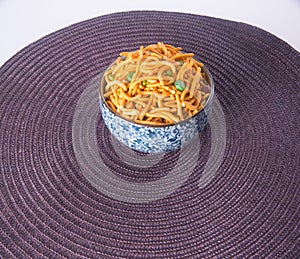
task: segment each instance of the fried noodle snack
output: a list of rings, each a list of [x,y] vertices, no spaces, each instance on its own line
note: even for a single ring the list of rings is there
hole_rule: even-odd
[[[194,54],[181,52],[181,48],[159,42],[156,44],[152,44],[145,47],[141,46],[139,50],[132,52],[122,52],[115,62],[108,69],[104,74],[106,84],[104,88],[104,97],[109,107],[116,113],[128,120],[141,124],[152,126],[160,126],[177,123],[191,117],[203,109],[210,95],[211,87],[207,82],[205,73],[202,70],[203,64],[193,58]]]

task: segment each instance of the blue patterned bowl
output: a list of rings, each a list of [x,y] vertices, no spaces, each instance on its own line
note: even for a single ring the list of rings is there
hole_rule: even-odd
[[[104,77],[102,77],[100,88],[99,101],[100,99],[100,108],[102,113],[102,117],[107,127],[114,137],[130,148],[134,150],[146,153],[158,153],[172,151],[176,150],[187,144],[198,134],[205,128],[208,122],[208,117],[211,111],[214,93],[214,85],[212,77],[209,71],[204,66],[202,70],[206,75],[207,81],[211,87],[211,90],[209,98],[203,109],[193,116],[185,120],[175,124],[163,126],[151,126],[138,124],[132,121],[127,120],[116,113],[106,104],[103,94],[105,85],[106,83]]]

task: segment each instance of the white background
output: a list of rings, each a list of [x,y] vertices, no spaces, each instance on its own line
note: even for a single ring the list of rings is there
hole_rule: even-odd
[[[287,42],[300,52],[300,0],[191,0],[182,0],[178,1],[174,0],[127,0],[123,1],[111,0],[100,1],[92,0],[80,1],[72,0],[0,0],[0,66],[4,64],[10,57],[27,45],[43,36],[77,22],[102,15],[119,11],[140,10],[161,10],[185,12],[204,15],[223,18],[236,21],[240,21],[257,26],[270,32]]]

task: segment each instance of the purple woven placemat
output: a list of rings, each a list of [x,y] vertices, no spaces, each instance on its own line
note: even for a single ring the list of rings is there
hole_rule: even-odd
[[[247,258],[300,258],[299,244],[300,134],[300,90],[300,54],[284,42],[267,32],[245,24],[195,15],[164,12],[140,12],[120,13],[103,16],[76,24],[51,34],[33,43],[15,55],[0,68],[0,255],[4,258]],[[139,161],[130,161],[129,150],[117,143],[110,135],[98,113],[94,138],[97,143],[97,151],[101,161],[116,178],[135,184],[153,183],[168,176],[170,172],[191,172],[183,183],[163,198],[138,203],[124,200],[127,194],[120,189],[120,199],[109,196],[110,188],[105,193],[91,183],[84,173],[74,142],[74,117],[79,101],[92,80],[115,59],[119,52],[138,48],[159,41],[180,46],[187,52],[194,52],[198,58],[206,64],[215,79],[216,93],[226,124],[224,152],[216,172],[204,187],[199,185],[206,163],[217,140],[212,136],[212,122],[199,138],[200,150],[195,143],[185,150],[176,151],[159,158],[133,153],[150,164],[146,166]],[[83,110],[83,116],[77,118],[89,118],[89,109]]]

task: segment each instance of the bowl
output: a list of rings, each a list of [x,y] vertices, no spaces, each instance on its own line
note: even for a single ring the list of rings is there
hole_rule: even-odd
[[[211,74],[207,68],[203,64],[201,71],[205,76],[205,82],[210,89],[210,93],[204,106],[195,114],[183,120],[173,123],[162,125],[152,125],[142,124],[122,116],[108,104],[105,95],[105,89],[108,84],[106,75],[104,77],[105,71],[103,73],[100,85],[99,94],[100,108],[104,122],[111,134],[119,141],[133,150],[145,153],[158,153],[174,151],[181,148],[186,145],[198,134],[205,129],[212,109],[214,92],[214,83]],[[108,67],[107,72],[115,63],[115,62]]]

